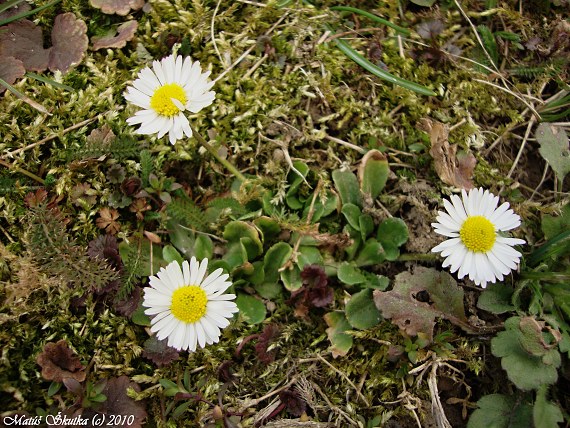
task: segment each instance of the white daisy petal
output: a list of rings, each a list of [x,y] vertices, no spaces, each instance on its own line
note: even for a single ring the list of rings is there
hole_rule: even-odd
[[[185,114],[186,110],[195,113],[212,104],[215,98],[215,92],[210,90],[215,83],[209,80],[210,71],[202,72],[199,62],[194,62],[188,57],[170,55],[159,61],[153,61],[152,66],[141,69],[131,86],[127,87],[124,96],[126,100],[143,109],[127,120],[130,125],[141,124],[140,128],[134,131],[138,134],[149,135],[155,134],[162,139],[167,133],[170,144],[174,144],[185,136],[189,138],[193,133],[187,118]]]
[[[181,266],[176,260],[160,270],[156,275],[149,278],[149,286],[144,289],[144,295],[143,304],[146,314],[151,316],[151,329],[159,340],[168,339],[168,345],[180,350],[187,350],[194,352],[197,348],[218,342],[221,335],[221,330],[229,325],[234,313],[238,312],[234,294],[224,294],[224,291],[232,285],[227,274],[223,274],[220,268],[205,278],[208,264],[207,258],[199,262],[194,256],[190,261],[184,261]]]
[[[468,191],[462,190],[460,199],[456,194],[451,196],[450,201],[444,200],[444,206],[447,212],[438,211],[437,223],[432,223],[435,232],[451,238],[437,245],[430,251],[439,253],[444,259],[441,267],[448,268],[461,279],[467,276],[478,285],[484,288],[489,283],[500,281],[513,270],[517,268],[522,254],[512,247],[526,243],[521,239],[502,236],[496,232],[510,230],[520,226],[520,217],[513,212],[508,202],[504,203],[497,208],[500,199],[488,191],[480,188]]]

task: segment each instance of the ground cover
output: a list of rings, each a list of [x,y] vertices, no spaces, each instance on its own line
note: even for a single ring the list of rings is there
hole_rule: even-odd
[[[564,0],[460,2],[456,0],[364,1],[89,0],[0,1],[0,296],[0,412],[4,426],[17,424],[142,426],[407,427],[554,427],[569,423],[570,211],[567,175],[570,171],[568,62],[570,58],[569,4]],[[201,62],[191,79],[195,93],[164,85],[161,98],[141,97],[139,79],[153,81],[144,68],[172,55]],[[213,315],[204,305],[218,296],[191,287],[164,303],[149,287],[167,290],[178,279],[235,295]],[[156,328],[159,311],[173,312],[185,327],[210,314],[212,323],[185,336]],[[165,128],[166,118],[179,115],[190,119]],[[172,299],[193,303],[170,305]]]

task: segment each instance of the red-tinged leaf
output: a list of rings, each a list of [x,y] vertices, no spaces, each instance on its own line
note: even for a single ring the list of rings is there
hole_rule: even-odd
[[[92,46],[92,50],[97,50],[105,48],[121,48],[125,47],[127,42],[133,39],[136,32],[138,23],[134,20],[130,20],[120,25],[117,29],[118,34],[110,36],[94,37],[91,38]]]
[[[47,192],[44,188],[40,188],[34,192],[29,192],[24,198],[24,202],[27,207],[32,208],[38,207],[41,203],[45,201],[47,197]],[[0,76],[1,78],[1,73]]]
[[[273,341],[275,339],[279,336],[280,330],[278,326],[274,324],[269,324],[265,326],[263,331],[259,337],[257,344],[255,346],[255,350],[258,358],[263,364],[268,364],[272,363],[275,359],[277,349],[267,350]]]
[[[31,8],[29,4],[25,1],[22,2],[10,7],[6,10],[0,13],[0,20],[4,20],[13,16],[29,11]],[[6,3],[9,0],[0,0],[0,6]]]
[[[24,68],[28,71],[35,71],[40,72],[45,70],[48,65],[48,59],[51,49],[43,49],[43,40],[42,29],[29,20],[19,20],[3,27],[0,33],[0,56],[8,57],[11,56],[22,61]]]
[[[90,5],[101,10],[104,14],[115,14],[123,16],[127,15],[131,10],[137,10],[141,9],[144,5],[144,0],[90,0]]]
[[[53,46],[49,54],[49,61],[48,66],[51,71],[59,70],[63,73],[67,73],[72,66],[80,63],[88,47],[87,26],[84,21],[78,18],[73,13],[69,12],[56,16],[51,36]]]
[[[10,85],[14,84],[16,80],[24,76],[26,70],[25,69],[22,61],[11,56],[5,57],[0,56],[0,78],[7,82]],[[0,95],[7,89],[4,86],[0,86]]]
[[[158,340],[154,335],[144,342],[144,349],[142,354],[144,358],[151,360],[157,367],[162,367],[170,364],[179,358],[179,352],[167,345],[167,340]]]
[[[51,380],[57,382],[61,382],[66,378],[72,378],[80,382],[84,381],[86,376],[85,369],[80,360],[68,346],[67,342],[63,339],[55,343],[47,343],[44,347],[42,352],[37,356],[36,361],[42,368],[42,377],[47,380]]]
[[[307,408],[306,402],[301,397],[298,392],[292,389],[282,391],[279,395],[281,402],[285,404],[286,409],[288,413],[295,417],[298,417],[305,413]]]

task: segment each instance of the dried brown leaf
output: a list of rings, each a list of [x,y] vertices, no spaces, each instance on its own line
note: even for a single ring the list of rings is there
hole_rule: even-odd
[[[121,377],[108,379],[106,386],[102,393],[108,398],[96,410],[101,413],[111,415],[134,416],[134,421],[131,425],[127,424],[128,418],[117,418],[116,421],[123,421],[122,425],[114,425],[117,427],[140,428],[147,416],[144,404],[140,401],[136,401],[127,395],[127,389],[131,388],[137,392],[140,392],[140,388],[137,383],[133,382],[126,376],[119,376]]]
[[[123,16],[127,15],[131,10],[137,10],[141,9],[144,5],[144,0],[90,0],[90,5],[101,10],[104,14],[115,14]]]
[[[47,380],[51,380],[57,382],[61,382],[65,378],[72,378],[79,382],[84,381],[86,376],[85,368],[79,359],[68,346],[67,342],[63,339],[55,343],[47,343],[44,347],[43,352],[37,356],[36,361],[42,368],[42,377]]]
[[[119,232],[121,226],[119,222],[115,221],[119,218],[119,214],[117,210],[105,207],[101,209],[99,213],[100,217],[96,219],[96,224],[99,228],[104,229],[109,233],[113,235]]]
[[[90,144],[103,146],[105,147],[110,145],[115,139],[115,135],[110,127],[106,123],[99,128],[93,129],[90,134],[86,139],[87,143]]]
[[[449,126],[445,124],[425,118],[418,123],[418,128],[428,133],[430,138],[431,145],[430,154],[434,160],[434,166],[437,173],[441,180],[445,183],[452,186],[468,190],[474,187],[473,183],[471,179],[476,163],[475,157],[471,154],[466,154],[456,157],[457,145],[450,145],[448,140],[449,130]]]
[[[45,70],[48,65],[48,60],[51,49],[43,49],[43,40],[42,29],[29,20],[19,20],[3,27],[0,33],[0,56],[9,57],[13,57],[22,61],[24,68],[28,71],[35,71],[40,72]]]
[[[10,7],[6,10],[0,13],[0,21],[28,11],[32,8],[30,6],[27,2],[23,1]],[[4,4],[9,0],[0,0],[0,5]]]
[[[7,82],[10,85],[14,84],[16,80],[24,76],[25,72],[25,69],[22,61],[11,56],[5,57],[0,56],[0,78]],[[0,86],[0,95],[7,89],[4,86]]]
[[[67,73],[72,66],[80,63],[88,47],[87,26],[85,22],[76,17],[73,13],[69,12],[56,16],[51,36],[53,46],[49,54],[49,61],[48,66],[51,71],[59,70],[63,73]]]
[[[138,23],[134,20],[130,20],[120,25],[117,29],[117,35],[110,36],[94,37],[91,38],[92,46],[92,50],[97,50],[105,48],[121,48],[125,47],[127,42],[133,39],[136,32]]]

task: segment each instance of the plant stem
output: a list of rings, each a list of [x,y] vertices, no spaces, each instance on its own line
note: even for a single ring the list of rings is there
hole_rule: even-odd
[[[402,254],[398,257],[397,261],[435,261],[438,259],[438,255],[434,253],[421,254],[419,253],[404,253],[406,254]]]
[[[40,177],[28,171],[23,169],[4,161],[5,160],[0,160],[0,165],[1,165],[7,168],[23,174],[36,181],[42,185],[44,185],[44,180]]]
[[[235,176],[239,181],[246,182],[246,177],[242,173],[227,160],[222,158],[218,153],[216,149],[209,144],[201,135],[195,128],[190,125],[194,136],[203,147],[221,164]]]

